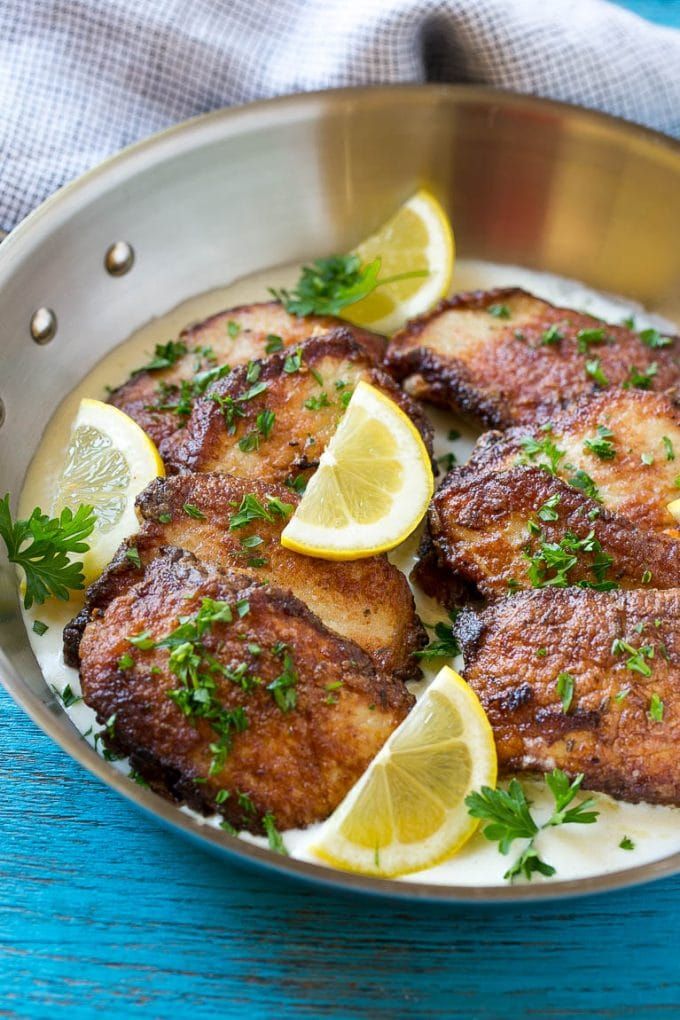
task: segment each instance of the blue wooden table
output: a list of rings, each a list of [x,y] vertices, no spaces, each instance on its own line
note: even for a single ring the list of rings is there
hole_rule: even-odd
[[[680,968],[677,931],[680,926],[680,877],[632,891],[545,907],[499,910],[393,906],[381,901],[336,897],[226,866],[155,825],[85,773],[31,724],[0,688],[0,1017],[54,1018],[127,1017],[300,1017],[369,1017],[375,1019],[443,1017],[508,1018],[527,1017],[680,1017]],[[626,0],[626,6],[655,20],[680,27],[680,0]]]

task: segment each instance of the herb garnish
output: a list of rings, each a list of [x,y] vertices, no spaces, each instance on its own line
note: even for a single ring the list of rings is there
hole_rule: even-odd
[[[609,460],[614,459],[616,452],[614,445],[611,441],[614,435],[613,431],[605,426],[598,426],[596,436],[584,441],[584,448],[598,457],[603,460]]]
[[[658,366],[656,362],[652,362],[646,369],[640,370],[635,366],[630,366],[628,377],[623,384],[623,388],[637,388],[642,390],[646,390],[650,389],[654,377],[658,372]]]
[[[265,347],[265,352],[268,354],[274,353],[282,350],[284,346],[283,339],[279,335],[273,334],[268,334],[266,338]]]
[[[575,683],[574,677],[569,672],[561,672],[558,676],[556,682],[556,689],[561,701],[563,712],[567,714],[571,706],[573,698]]]
[[[588,353],[589,349],[589,345],[603,343],[606,339],[606,332],[603,326],[598,328],[582,329],[578,331],[576,338],[579,353]]]
[[[284,855],[288,854],[281,835],[276,826],[275,817],[268,811],[262,818],[262,824],[268,839],[270,849],[275,852]]]
[[[435,624],[434,629],[435,639],[427,647],[414,653],[414,657],[425,659],[431,659],[445,657],[456,657],[460,652],[460,647],[458,641],[453,632],[452,626],[457,616],[457,612],[453,611],[449,614],[450,624],[442,621]]]
[[[602,387],[609,387],[609,381],[601,367],[600,357],[585,362],[585,370],[587,375],[594,380],[596,384]]]
[[[183,506],[183,510],[185,514],[194,519],[201,520],[206,518],[206,514],[193,504],[189,503],[185,503]]]
[[[564,772],[556,768],[546,778],[546,782],[553,796],[555,804],[553,812],[548,821],[539,826],[530,812],[530,806],[523,789],[517,779],[511,779],[507,791],[485,787],[467,797],[465,802],[471,816],[488,822],[483,829],[484,836],[490,841],[499,843],[499,853],[508,854],[514,839],[529,839],[528,845],[505,873],[504,878],[511,881],[522,874],[529,882],[535,872],[549,877],[555,873],[555,868],[541,859],[535,846],[535,840],[541,831],[564,824],[591,824],[597,820],[599,812],[590,810],[596,802],[591,797],[569,808],[583,781],[583,774],[578,774],[571,783]]]
[[[283,660],[283,672],[268,684],[267,688],[271,693],[278,707],[285,713],[295,708],[297,703],[296,687],[298,679],[292,656],[286,650]]]
[[[663,436],[662,441],[666,455],[666,460],[670,462],[675,460],[675,453],[672,441],[668,436]]]
[[[338,315],[342,309],[363,299],[379,287],[398,280],[429,276],[427,270],[417,270],[378,280],[381,263],[380,257],[363,267],[358,256],[351,254],[334,256],[315,260],[311,265],[303,267],[300,278],[292,291],[283,288],[279,290],[270,288],[270,292],[275,299],[281,302],[289,313],[301,316],[313,314],[326,315]]]
[[[550,436],[539,441],[531,436],[522,436],[519,441],[524,453],[520,456],[520,464],[529,462],[536,463],[538,457],[547,457],[547,463],[538,461],[537,466],[544,468],[552,474],[556,474],[560,463],[566,454],[563,450],[559,449]]]
[[[35,619],[32,626],[32,630],[35,634],[39,636],[43,636],[49,629],[48,625],[41,621],[37,619]]]
[[[84,585],[83,565],[82,561],[71,561],[69,554],[86,552],[90,547],[84,540],[92,533],[96,522],[94,508],[82,504],[74,514],[69,508],[64,508],[58,518],[49,518],[37,506],[27,520],[13,520],[10,509],[10,498],[8,493],[0,502],[0,534],[7,548],[8,559],[23,569],[26,583],[23,605],[28,610],[34,603],[41,604],[50,596],[67,601],[70,591],[82,589]]]
[[[266,496],[267,503],[266,507],[254,494],[250,493],[243,497],[237,512],[230,517],[230,530],[235,530],[245,526],[255,520],[260,519],[272,523],[276,516],[284,518],[289,516],[293,509],[293,504],[284,503],[276,497]]]
[[[140,368],[133,371],[132,375],[138,374],[144,371],[155,371],[165,369],[173,366],[181,358],[188,353],[188,349],[186,345],[183,341],[174,341],[170,340],[165,344],[156,344],[154,352],[154,356],[150,362]]]
[[[659,723],[663,721],[664,711],[664,703],[658,694],[655,691],[651,696],[649,707],[649,717],[655,722]]]
[[[668,336],[663,335],[656,329],[651,328],[640,331],[638,334],[643,343],[650,348],[654,349],[663,348],[669,346],[673,343],[673,338]]]
[[[511,316],[510,310],[507,305],[501,304],[492,304],[485,310],[492,316],[501,319],[509,319]]]
[[[619,844],[619,848],[627,851],[631,851],[635,849],[635,844],[628,836],[624,836]]]
[[[540,340],[540,345],[557,345],[563,338],[563,334],[561,333],[557,324],[553,323],[549,328],[542,333]]]
[[[644,659],[651,660],[654,656],[654,651],[653,646],[646,644],[637,649],[628,642],[621,638],[617,638],[612,642],[611,651],[611,655],[628,655],[625,664],[627,669],[633,672],[637,672],[646,677],[652,676],[652,669]]]
[[[613,558],[604,552],[600,543],[595,537],[594,531],[590,531],[586,537],[581,539],[568,530],[559,542],[547,542],[539,535],[538,551],[532,552],[524,551],[523,555],[528,564],[528,578],[532,586],[537,588],[550,587],[564,588],[570,586],[569,572],[579,563],[579,554],[583,553],[594,554],[595,558],[589,567],[596,579],[595,583],[585,580],[576,581],[576,586],[601,591],[612,590],[619,587],[618,582],[606,580],[606,574],[613,562]]]

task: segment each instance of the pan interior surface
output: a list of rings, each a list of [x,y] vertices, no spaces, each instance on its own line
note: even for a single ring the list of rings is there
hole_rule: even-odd
[[[20,492],[29,461],[55,408],[85,373],[144,322],[194,295],[272,266],[350,248],[420,184],[430,187],[452,215],[460,252],[466,257],[519,265],[581,280],[595,289],[621,294],[666,318],[680,322],[680,249],[680,152],[677,145],[640,129],[564,106],[473,89],[443,87],[346,90],[281,100],[203,117],[132,148],[65,189],[34,213],[0,248],[0,295],[3,362],[0,389],[4,418],[0,433],[3,491]],[[4,558],[0,563],[0,671],[9,691],[38,723],[85,766],[147,810],[221,852],[337,886],[411,898],[497,901],[544,898],[608,888],[679,870],[678,856],[613,874],[543,886],[482,889],[389,883],[326,871],[310,864],[276,860],[266,851],[215,832],[118,775],[83,743],[46,685],[34,659],[18,611],[15,575]],[[132,271],[116,278],[105,271],[104,254],[115,241],[127,241],[136,251]],[[42,345],[31,339],[30,318],[38,307],[53,309],[58,323],[55,338]]]

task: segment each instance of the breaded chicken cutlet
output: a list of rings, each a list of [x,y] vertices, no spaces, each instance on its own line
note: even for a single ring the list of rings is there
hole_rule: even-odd
[[[78,648],[83,698],[106,727],[105,741],[111,750],[130,757],[131,765],[156,791],[205,812],[220,812],[233,827],[262,832],[268,815],[280,829],[302,827],[323,819],[337,806],[414,702],[403,682],[381,672],[358,646],[333,634],[294,595],[272,586],[260,585],[242,574],[207,566],[182,550],[167,549],[152,561],[134,585],[121,587],[87,624]]]
[[[233,368],[302,342],[311,336],[328,332],[340,326],[348,330],[376,361],[382,358],[386,344],[384,338],[330,316],[309,316],[302,318],[289,314],[279,302],[272,301],[234,307],[183,330],[178,339],[157,347],[155,355],[148,365],[131,375],[130,379],[111,393],[109,401],[133,418],[158,445],[184,425],[190,414],[193,401],[207,389],[211,382],[223,377]]]
[[[591,480],[603,505],[610,510],[624,515],[641,527],[661,533],[676,525],[666,506],[680,495],[677,482],[680,477],[680,407],[669,395],[617,389],[609,390],[580,401],[552,418],[550,427],[524,426],[484,434],[473,451],[469,464],[481,472],[503,471],[520,462],[542,466],[574,485],[588,488]]]
[[[678,340],[649,330],[639,334],[624,326],[613,326],[584,313],[555,306],[515,287],[482,292],[464,293],[440,304],[435,310],[408,323],[389,343],[385,364],[411,395],[469,416],[492,428],[544,421],[578,399],[614,385],[663,391],[674,388],[680,380]]]
[[[285,549],[280,543],[281,532],[300,499],[284,487],[207,472],[155,480],[137,499],[137,509],[142,521],[141,530],[125,544],[99,580],[89,588],[84,612],[66,629],[68,662],[77,667],[72,651],[77,648],[82,630],[98,609],[109,602],[112,590],[120,593],[122,584],[133,585],[139,581],[147,564],[166,546],[181,547],[206,562],[292,592],[336,634],[358,644],[374,661],[376,668],[407,680],[421,677],[415,653],[427,643],[426,633],[415,612],[414,598],[404,575],[382,555],[341,563],[316,559]]]
[[[363,379],[383,391],[410,416],[431,450],[431,426],[416,404],[398,388],[347,330],[342,328],[233,371],[195,402],[186,427],[162,443],[159,450],[170,470],[177,472],[221,471],[243,478],[253,478],[268,482],[304,481],[310,476],[344,412],[357,383]]]
[[[627,800],[680,806],[680,590],[598,592],[571,589],[534,591],[505,598],[480,613],[464,610],[456,628],[465,659],[464,677],[478,695],[492,725],[502,772],[562,769],[572,776],[584,773],[584,787]]]
[[[518,466],[497,472],[478,470],[473,464],[451,472],[433,499],[428,515],[430,546],[413,576],[428,594],[446,603],[452,597],[446,582],[447,573],[476,589],[486,598],[498,598],[514,591],[535,587],[580,585],[595,588],[674,588],[680,580],[680,541],[640,528],[623,515],[610,512],[584,493],[538,467]]]

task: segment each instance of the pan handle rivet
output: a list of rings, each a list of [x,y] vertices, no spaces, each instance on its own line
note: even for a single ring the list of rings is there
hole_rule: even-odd
[[[107,272],[114,277],[125,275],[132,267],[134,262],[135,256],[134,250],[128,242],[122,241],[118,241],[111,245],[108,249],[105,256],[104,263]]]
[[[34,312],[30,322],[30,330],[33,340],[38,344],[43,345],[49,343],[54,337],[57,331],[57,319],[56,315],[52,309],[45,307],[40,307]]]

